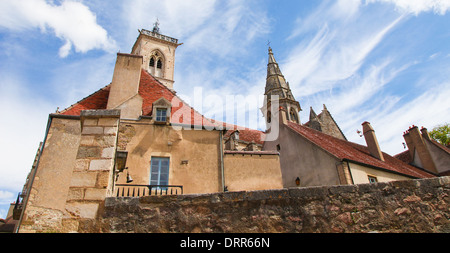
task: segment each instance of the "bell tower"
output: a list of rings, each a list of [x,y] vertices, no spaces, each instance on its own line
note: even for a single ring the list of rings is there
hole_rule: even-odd
[[[145,29],[139,30],[139,35],[132,49],[131,54],[143,56],[142,68],[146,70],[159,81],[169,88],[173,90],[174,78],[175,52],[177,47],[183,43],[179,44],[177,39],[161,34],[158,19],[154,24],[152,31],[146,30]]]
[[[266,124],[269,128],[271,121],[271,115],[275,115],[273,111],[271,114],[271,105],[272,95],[277,95],[279,100],[279,107],[283,109],[281,112],[287,114],[283,116],[288,120],[295,123],[300,124],[299,111],[301,111],[300,103],[296,101],[290,89],[289,84],[284,77],[275,59],[271,48],[269,46],[269,56],[267,68],[267,73],[265,91],[264,95],[267,96],[265,100],[264,105],[261,109],[263,114],[266,119]]]

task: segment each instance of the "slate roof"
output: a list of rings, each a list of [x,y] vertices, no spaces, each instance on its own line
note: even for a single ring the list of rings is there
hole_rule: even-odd
[[[314,144],[333,156],[341,160],[347,160],[353,162],[370,166],[375,168],[389,171],[416,178],[426,178],[434,177],[436,176],[423,170],[405,163],[398,159],[389,155],[389,154],[383,152],[384,162],[370,155],[370,153],[367,147],[359,144],[339,139],[307,127],[289,121],[287,127],[298,134],[299,134]]]

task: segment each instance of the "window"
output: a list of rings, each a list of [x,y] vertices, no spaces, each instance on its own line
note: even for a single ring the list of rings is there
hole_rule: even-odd
[[[374,176],[368,176],[368,179],[370,183],[377,183],[377,178]]]
[[[298,121],[296,113],[292,108],[290,111],[290,115],[291,121],[295,121],[293,122],[298,123]]]
[[[151,166],[150,185],[152,185],[165,186],[169,184],[169,158],[165,157],[152,157],[151,160]],[[168,187],[158,187],[158,189],[165,189]]]
[[[162,68],[162,62],[160,58],[157,63],[157,68],[160,69]]]
[[[166,122],[167,120],[167,109],[165,108],[157,108],[156,111],[156,121],[161,122]]]
[[[155,61],[153,57],[150,59],[149,67],[150,65],[150,67],[154,67],[155,63]]]

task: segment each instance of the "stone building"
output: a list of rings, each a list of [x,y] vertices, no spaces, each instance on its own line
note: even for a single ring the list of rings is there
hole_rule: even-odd
[[[240,128],[241,134],[239,139],[233,129],[223,128],[220,124],[204,117],[177,96],[173,85],[175,50],[180,45],[176,39],[160,34],[156,24],[153,31],[141,30],[130,54],[118,53],[111,83],[60,112],[50,114],[44,142],[38,153],[36,167],[30,174],[19,222],[18,232],[60,231],[67,232],[78,231],[84,221],[95,219],[106,197],[141,196],[160,194],[200,194],[230,191],[250,191],[282,188],[279,152],[261,150],[261,131]],[[233,148],[228,148],[230,142],[236,143]],[[238,147],[245,144],[245,148]]]
[[[289,85],[284,78],[276,62],[272,51],[269,47],[269,55],[265,94],[269,96],[278,95],[277,107],[272,106],[274,99],[267,98],[264,105],[261,109],[266,119],[267,133],[276,132],[276,138],[263,142],[263,150],[279,151],[284,188],[286,187],[357,184],[409,179],[433,177],[437,176],[437,170],[423,169],[401,161],[381,151],[373,129],[368,121],[363,123],[363,131],[367,146],[363,146],[348,141],[324,104],[323,110],[318,116],[311,107],[309,122],[302,125],[298,118],[299,104],[291,94]]]
[[[270,47],[265,91],[266,99],[262,111],[266,121],[267,131],[262,131],[238,126],[206,118],[176,95],[174,83],[175,51],[180,44],[177,39],[161,34],[157,22],[152,31],[141,29],[130,54],[118,53],[111,83],[60,112],[50,114],[44,140],[37,153],[35,162],[22,192],[23,200],[16,211],[19,215],[17,232],[40,232],[47,231],[70,232],[81,231],[102,212],[106,198],[111,197],[217,193],[229,191],[247,191],[277,189],[306,186],[354,184],[405,179],[435,177],[440,169],[428,171],[409,164],[380,151],[373,129],[368,122],[363,123],[367,146],[349,143],[324,104],[324,110],[318,115],[311,109],[309,121],[302,125],[299,116],[300,104],[294,97]],[[418,162],[413,152],[413,161]],[[442,162],[434,162],[439,166]]]

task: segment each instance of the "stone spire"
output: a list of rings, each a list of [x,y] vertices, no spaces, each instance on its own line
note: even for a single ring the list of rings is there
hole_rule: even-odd
[[[299,102],[295,100],[295,99],[290,89],[289,84],[286,80],[281,71],[278,64],[275,59],[271,47],[269,47],[268,51],[269,53],[265,91],[264,95],[268,96],[267,97],[267,104],[262,108],[264,116],[268,112],[266,111],[270,106],[271,95],[279,95],[279,102],[280,106],[286,110],[288,120],[296,123],[300,123],[298,112],[302,110],[301,109]]]

